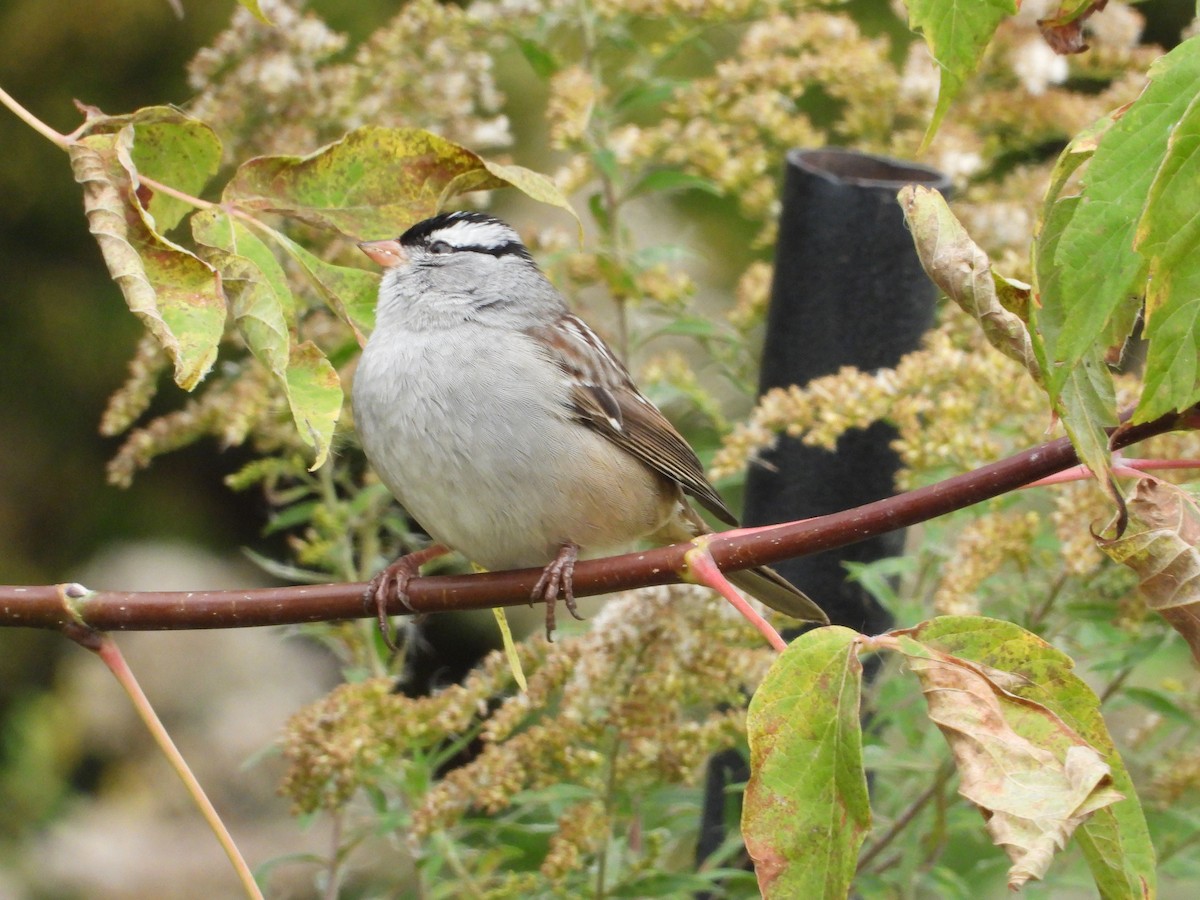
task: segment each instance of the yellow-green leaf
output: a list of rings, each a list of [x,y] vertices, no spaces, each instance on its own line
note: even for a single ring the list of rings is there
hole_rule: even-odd
[[[747,848],[754,861],[760,888],[765,898],[846,897],[855,872],[858,852],[871,821],[863,764],[860,707],[862,669],[857,650],[858,635],[848,628],[833,626],[816,629],[800,636],[780,655],[750,702],[747,718],[752,773],[745,794],[741,827]]]
[[[954,754],[960,778],[959,793],[984,811],[988,832],[1010,857],[1009,886],[1015,889],[1031,879],[1043,878],[1053,858],[1088,815],[1123,798],[1111,786],[1110,770],[1102,755],[1049,709],[1010,691],[1021,683],[1014,675],[943,652],[904,635],[897,644],[921,683],[932,721],[941,729]]]
[[[138,174],[162,183],[183,193],[198,196],[219,168],[222,151],[221,141],[210,126],[178,109],[167,106],[151,106],[126,114],[110,116],[92,107],[85,107],[88,135],[114,134],[129,126],[134,128],[134,137],[130,156]],[[154,228],[160,232],[169,231],[188,213],[194,209],[194,205],[153,188],[148,188],[150,197],[147,209],[153,219]]]
[[[550,182],[518,167],[502,167],[487,163],[474,152],[425,130],[366,126],[350,132],[340,140],[303,157],[289,156],[259,157],[243,164],[225,190],[224,201],[246,208],[280,213],[359,238],[395,237],[417,221],[435,214],[454,193],[513,185],[535,197],[569,208]]]
[[[311,340],[291,346],[286,378],[287,394],[292,413],[302,437],[317,453],[310,471],[319,468],[327,459],[335,428],[343,402],[343,392],[337,372],[319,348]]]
[[[193,236],[197,244],[232,255],[245,258],[254,264],[274,296],[289,323],[295,319],[296,301],[282,266],[268,245],[252,231],[234,217],[217,206],[195,213],[190,220]]]
[[[83,186],[84,204],[90,230],[97,240],[112,278],[119,285],[129,306],[161,344],[174,363],[176,383],[188,390],[193,389],[209,370],[215,358],[227,315],[218,273],[196,256],[161,236],[135,194],[133,180],[136,174],[130,155],[135,129],[128,125],[115,134],[95,134],[76,141],[68,148],[75,178]]]
[[[351,327],[360,345],[364,344],[374,325],[374,318],[380,275],[366,270],[341,266],[326,262],[282,234],[276,233],[274,238],[283,248],[304,270],[334,312]]]

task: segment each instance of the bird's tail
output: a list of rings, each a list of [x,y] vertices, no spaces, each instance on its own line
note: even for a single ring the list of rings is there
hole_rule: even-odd
[[[762,566],[757,568],[727,573],[728,580],[733,584],[771,608],[798,619],[828,624],[829,620],[825,613],[814,601],[772,569]]]

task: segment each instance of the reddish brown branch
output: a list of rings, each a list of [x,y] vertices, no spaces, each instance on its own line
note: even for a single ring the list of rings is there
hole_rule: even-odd
[[[67,630],[156,630],[240,627],[285,624],[371,616],[374,608],[362,602],[366,584],[353,583],[232,591],[158,592],[78,591],[78,586],[0,587],[0,626],[21,626]],[[722,570],[737,570],[836,548],[951,512],[1018,488],[1080,462],[1065,437],[927,487],[827,516],[770,528],[730,532],[712,538],[708,548]],[[528,569],[477,575],[416,578],[408,586],[412,609],[426,613],[526,604],[541,570]],[[574,576],[575,594],[583,596],[680,581],[676,573],[685,569],[684,555],[693,545],[685,544],[577,564]],[[1114,450],[1172,430],[1200,427],[1200,412],[1195,407],[1184,414],[1166,416],[1147,424],[1119,427],[1113,434]],[[390,609],[397,616],[407,610]]]

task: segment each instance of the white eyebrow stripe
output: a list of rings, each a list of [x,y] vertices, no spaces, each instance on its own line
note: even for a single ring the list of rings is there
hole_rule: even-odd
[[[430,243],[440,240],[458,248],[477,247],[493,249],[520,242],[519,235],[511,228],[499,222],[481,222],[459,221],[434,231],[429,237]]]

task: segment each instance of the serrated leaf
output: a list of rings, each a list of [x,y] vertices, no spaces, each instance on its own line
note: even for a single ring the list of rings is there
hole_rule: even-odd
[[[287,394],[293,417],[298,425],[301,436],[317,453],[310,471],[318,469],[326,461],[343,401],[343,392],[337,372],[319,348],[311,340],[291,346],[286,376]]]
[[[1061,290],[1042,296],[1043,305],[1061,304],[1061,332],[1047,339],[1046,348],[1049,359],[1048,383],[1053,393],[1057,391],[1074,365],[1104,335],[1119,342],[1125,336],[1108,332],[1113,317],[1132,323],[1130,309],[1137,310],[1146,285],[1147,263],[1134,249],[1134,240],[1151,185],[1167,151],[1169,134],[1195,96],[1195,85],[1200,82],[1200,39],[1192,38],[1157,60],[1150,68],[1148,86],[1103,136],[1088,167],[1078,205],[1057,242],[1053,262],[1061,271]]]
[[[862,667],[857,655],[857,633],[832,625],[802,634],[781,654],[752,698],[747,716],[752,775],[746,789],[742,818],[742,831],[764,898],[847,896],[855,872],[857,855],[871,822],[862,757],[860,702]]]
[[[1200,513],[1193,498],[1177,486],[1151,477],[1139,479],[1133,498],[1129,502],[1130,526],[1124,535],[1114,539],[1097,538],[1098,546],[1111,558],[1133,569],[1139,575],[1139,591],[1147,606],[1159,613],[1186,639],[1196,659],[1200,663]]]
[[[1064,197],[1051,204],[1046,213],[1046,219],[1034,248],[1035,291],[1037,302],[1031,309],[1035,326],[1032,332],[1033,349],[1046,376],[1045,383],[1056,380],[1060,383],[1057,390],[1051,393],[1051,400],[1082,462],[1090,468],[1106,492],[1116,501],[1117,497],[1110,474],[1111,456],[1105,427],[1117,424],[1115,390],[1111,375],[1098,348],[1092,347],[1068,368],[1065,374],[1055,372],[1050,364],[1047,344],[1053,343],[1063,328],[1064,305],[1056,299],[1062,292],[1061,270],[1053,261],[1059,239],[1080,205],[1080,197]]]
[[[432,216],[453,193],[512,185],[534,197],[569,209],[569,205],[549,180],[523,169],[492,164],[463,147],[424,130],[367,126],[352,131],[340,140],[303,157],[291,156],[258,157],[243,164],[225,189],[224,200],[244,208],[280,213],[357,237],[395,237],[417,221]]]
[[[206,374],[215,360],[226,317],[225,302],[217,272],[191,253],[161,236],[153,227],[153,221],[139,201],[134,188],[136,173],[130,154],[134,139],[134,127],[126,126],[115,134],[97,134],[78,139],[68,149],[75,178],[83,187],[85,213],[111,275],[121,289],[131,310],[139,317],[173,360],[175,381],[186,390],[192,390]]]
[[[1028,289],[995,273],[988,257],[972,240],[938,191],[924,186],[910,185],[900,189],[898,197],[923,267],[935,284],[966,312],[979,322],[988,341],[1000,352],[1019,363],[1040,383],[1042,376],[1026,322],[1012,310],[1028,310]]]
[[[363,346],[374,325],[375,310],[380,278],[378,274],[362,269],[335,265],[322,260],[306,249],[277,232],[274,237],[280,245],[305,271],[333,311],[352,328],[359,344]]]
[[[1143,391],[1134,421],[1146,421],[1193,404],[1200,398],[1200,241],[1200,220],[1197,216],[1197,200],[1200,196],[1200,94],[1196,95],[1172,130],[1163,161],[1150,186],[1146,206],[1138,226],[1136,248],[1148,264],[1145,337],[1148,342]]]
[[[911,0],[907,3],[910,27],[921,32],[933,58],[937,61],[941,71],[939,93],[935,109],[922,144],[923,148],[931,141],[947,111],[965,81],[976,69],[984,51],[1000,22],[1017,12],[1016,0]]]
[[[1012,693],[1045,706],[1102,755],[1111,772],[1113,786],[1125,798],[1095,812],[1075,832],[1102,898],[1155,896],[1156,862],[1145,819],[1129,776],[1100,713],[1098,697],[1073,671],[1071,658],[1015,624],[981,617],[939,617],[906,632],[927,646],[1013,675],[1016,681],[1006,688]]]

